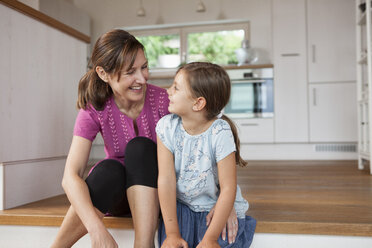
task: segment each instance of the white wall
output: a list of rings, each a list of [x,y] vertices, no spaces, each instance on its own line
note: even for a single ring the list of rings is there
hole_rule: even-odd
[[[136,14],[139,4],[139,0],[112,0],[108,1],[94,0],[73,0],[74,4],[79,8],[85,11],[91,17],[92,23],[92,44],[96,41],[99,36],[113,28],[122,27],[163,24],[168,24],[220,20],[222,18],[226,20],[231,19],[248,19],[250,22],[250,27],[251,47],[260,48],[268,52],[271,59],[272,44],[271,15],[271,0],[202,0],[206,7],[206,12],[200,13],[195,12],[198,1],[184,0],[143,0],[143,5],[146,11],[146,17],[137,17]]]
[[[76,108],[77,88],[79,80],[86,70],[87,44],[62,32],[12,9],[0,3],[0,14],[1,18],[0,27],[0,87],[0,114],[1,118],[0,125],[0,163],[3,167],[0,177],[0,191],[2,188],[0,207],[8,208],[49,197],[62,193],[61,182],[64,165],[71,141],[73,128],[77,112]]]
[[[28,5],[28,6],[33,8],[37,10],[39,9],[39,0],[19,0],[19,2],[22,2],[24,4]]]
[[[64,0],[39,0],[39,11],[49,16],[50,16],[66,25],[67,25],[75,29],[88,36],[90,36],[91,31],[90,28],[90,19],[88,15],[78,8],[72,4],[72,0],[68,1]]]
[[[67,155],[72,136],[72,131],[76,114],[77,85],[86,68],[87,44],[5,6],[0,3],[0,15],[3,19],[0,23],[0,53],[0,82],[1,86],[0,97],[0,105],[1,123],[0,136],[2,140],[0,144],[0,162],[15,161]]]

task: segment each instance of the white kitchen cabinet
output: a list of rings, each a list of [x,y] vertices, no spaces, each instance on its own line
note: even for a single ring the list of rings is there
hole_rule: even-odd
[[[273,37],[274,73],[275,77],[274,84],[275,133],[275,142],[279,143],[298,142],[308,142],[308,121],[306,63],[306,15],[305,0],[273,0]]]
[[[241,143],[274,143],[274,133],[273,118],[254,118],[248,119],[232,119],[237,127],[239,138]]]
[[[331,82],[356,81],[356,68],[355,63],[356,59],[355,50],[355,37],[350,34],[355,34],[355,2],[351,0],[307,0],[307,19],[308,41],[308,77],[310,83],[317,82]]]
[[[330,83],[328,84],[309,84],[309,103],[310,125],[310,142],[357,142],[357,116],[356,83]]]

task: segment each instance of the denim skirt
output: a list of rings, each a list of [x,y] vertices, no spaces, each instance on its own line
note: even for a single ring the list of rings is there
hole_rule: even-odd
[[[179,227],[181,234],[182,238],[188,243],[189,248],[194,248],[201,242],[208,227],[206,225],[206,217],[208,214],[208,212],[196,212],[192,211],[189,207],[177,201],[177,216]],[[218,240],[219,245],[223,248],[247,248],[251,245],[253,238],[255,230],[256,224],[256,220],[249,216],[245,216],[247,217],[238,220],[238,232],[234,243],[230,244],[228,242],[228,238],[224,241],[220,236]],[[159,247],[160,248],[166,237],[165,227],[162,218],[159,225],[158,234]]]

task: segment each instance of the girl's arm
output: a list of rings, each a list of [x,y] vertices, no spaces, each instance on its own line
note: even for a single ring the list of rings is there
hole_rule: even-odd
[[[220,194],[216,204],[214,213],[213,218],[204,236],[202,241],[197,247],[214,247],[217,243],[218,238],[222,231],[225,225],[233,207],[235,199],[237,185],[236,172],[235,151],[217,163],[218,171],[218,175],[220,187]]]
[[[158,176],[158,191],[161,210],[167,236],[166,239],[163,243],[162,248],[168,247],[182,248],[180,247],[188,248],[187,244],[182,238],[180,234],[177,218],[176,191],[176,177],[174,165],[174,156],[162,142],[158,136],[157,140],[158,158],[159,175]]]
[[[62,184],[64,189],[72,206],[81,220],[91,237],[92,241],[92,247],[117,247],[116,243],[105,227],[102,221],[103,214],[94,208],[90,196],[87,184],[85,182],[82,177],[87,164],[91,148],[92,142],[84,138],[74,135],[67,159]]]

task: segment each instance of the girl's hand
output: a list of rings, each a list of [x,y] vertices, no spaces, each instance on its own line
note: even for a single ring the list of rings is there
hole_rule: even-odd
[[[210,240],[206,239],[208,240],[203,239],[198,245],[196,248],[220,248],[220,246],[217,241],[218,240]]]
[[[230,244],[236,241],[235,240],[238,230],[238,222],[236,212],[234,207],[233,207],[226,224],[222,231],[222,232],[221,236],[223,240],[226,240],[226,231],[228,234],[228,240],[229,244]],[[208,227],[210,223],[213,217],[213,216],[215,208],[214,206],[206,217],[207,225]]]
[[[162,245],[161,248],[188,248],[188,245],[186,241],[179,235],[167,235],[167,236]]]
[[[118,246],[117,244],[111,235],[107,230],[103,230],[94,234],[90,234],[91,238],[91,247],[94,248],[118,248]]]

